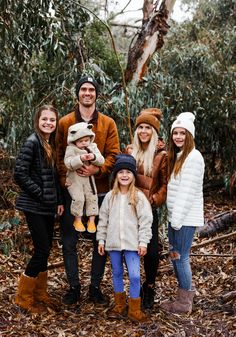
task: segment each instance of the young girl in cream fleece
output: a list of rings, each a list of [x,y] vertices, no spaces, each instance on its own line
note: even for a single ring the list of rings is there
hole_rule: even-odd
[[[99,220],[97,228],[97,239],[99,243],[98,250],[100,255],[104,255],[105,250],[109,252],[112,266],[114,293],[115,291],[115,305],[112,310],[112,314],[117,315],[123,315],[126,311],[126,295],[124,291],[123,270],[123,259],[125,259],[130,281],[130,297],[128,301],[128,317],[137,321],[146,321],[147,317],[141,310],[140,287],[140,257],[145,255],[147,251],[147,246],[152,236],[151,228],[153,216],[150,204],[145,195],[135,187],[136,167],[136,161],[131,155],[123,154],[118,156],[113,171],[114,185],[112,190],[108,192],[102,204],[99,214]]]

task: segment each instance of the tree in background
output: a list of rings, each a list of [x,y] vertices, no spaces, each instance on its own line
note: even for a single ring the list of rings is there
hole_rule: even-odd
[[[100,7],[96,1],[75,1],[49,0],[38,3],[34,0],[21,2],[2,0],[1,4],[0,31],[1,36],[0,55],[2,61],[0,67],[1,78],[0,89],[0,109],[4,114],[7,133],[6,144],[10,152],[15,154],[18,140],[19,144],[30,133],[32,114],[38,105],[49,102],[55,104],[62,114],[72,108],[74,103],[74,85],[77,76],[84,72],[89,72],[98,79],[102,87],[102,94],[99,98],[99,108],[116,120],[119,129],[122,147],[130,141],[130,131],[127,120],[132,124],[140,110],[145,107],[158,106],[164,111],[163,135],[167,134],[172,117],[183,111],[193,111],[196,115],[197,130],[200,140],[199,147],[207,157],[207,176],[221,172],[225,176],[233,172],[235,165],[234,145],[235,119],[235,4],[229,0],[223,2],[219,0],[199,1],[184,0],[192,8],[194,3],[195,13],[193,20],[178,24],[168,20],[171,27],[159,52],[155,54],[158,44],[154,45],[153,51],[144,62],[145,70],[138,78],[139,86],[131,80],[134,75],[128,76],[128,70],[134,66],[138,53],[134,53],[140,38],[145,37],[145,25],[153,20],[158,13],[155,7],[145,7],[147,11],[139,31],[136,28],[129,38],[130,43],[128,65],[123,53],[115,52],[111,34],[115,29],[112,25],[115,19],[104,22],[98,19]],[[152,5],[154,1],[144,1],[144,5]],[[161,22],[161,30],[169,28]],[[166,1],[170,7],[175,1]],[[114,34],[121,44],[120,35]],[[126,68],[125,82],[123,77]],[[137,38],[132,40],[136,33]]]

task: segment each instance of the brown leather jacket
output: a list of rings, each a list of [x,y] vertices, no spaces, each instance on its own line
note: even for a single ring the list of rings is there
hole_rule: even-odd
[[[95,141],[101,153],[104,156],[105,160],[104,166],[100,167],[100,172],[94,176],[98,193],[105,193],[109,191],[109,175],[111,172],[115,162],[115,156],[120,152],[118,132],[115,122],[113,119],[99,112],[95,111],[94,115],[95,117],[89,122],[93,124],[92,130],[95,134]],[[60,180],[61,187],[65,187],[66,173],[67,169],[64,163],[64,158],[67,142],[68,129],[71,125],[83,120],[79,120],[76,117],[76,113],[77,112],[73,111],[66,115],[59,120],[58,130],[56,138],[57,158],[57,168]]]
[[[167,186],[167,154],[165,150],[157,150],[154,158],[152,171],[151,176],[144,176],[143,165],[138,168],[138,172],[136,181],[136,185],[139,189],[143,191],[146,196],[150,201],[153,200],[153,206],[159,207],[166,202]]]

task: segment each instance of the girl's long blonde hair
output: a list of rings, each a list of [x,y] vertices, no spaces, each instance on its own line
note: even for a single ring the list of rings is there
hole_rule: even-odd
[[[177,155],[180,151],[180,150],[175,144],[173,141],[172,134],[173,136],[173,130],[170,136],[169,142],[168,157],[168,180],[169,180],[172,173],[174,173],[175,178],[180,171],[189,153],[194,149],[195,145],[194,139],[191,133],[187,130],[186,131],[186,136],[181,156],[177,159]]]
[[[147,149],[143,150],[142,144],[138,136],[138,128],[135,130],[133,142],[133,149],[132,154],[136,160],[137,164],[137,167],[143,165],[144,171],[144,175],[146,176],[150,176],[152,171],[153,163],[154,155],[155,157],[156,148],[158,140],[158,135],[155,129],[151,126],[152,131],[152,135],[148,145]]]
[[[136,209],[138,201],[138,190],[135,186],[135,178],[133,175],[133,179],[128,189],[128,197],[129,203],[130,203],[135,215],[137,214]],[[118,179],[116,174],[112,190],[112,203],[120,191],[120,189]]]
[[[46,161],[49,166],[52,166],[55,161],[56,154],[55,137],[57,130],[59,117],[57,109],[54,106],[50,105],[42,105],[36,112],[34,116],[34,129],[40,140],[42,144]],[[49,142],[47,142],[43,135],[42,131],[39,128],[39,119],[41,116],[43,110],[49,110],[55,113],[56,119],[56,128],[50,135]]]

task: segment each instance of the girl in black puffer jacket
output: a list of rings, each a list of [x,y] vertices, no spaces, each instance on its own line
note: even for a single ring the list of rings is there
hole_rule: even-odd
[[[44,105],[36,112],[34,120],[34,127],[35,131],[26,141],[22,147],[16,161],[16,165],[14,175],[15,180],[22,190],[16,204],[17,209],[24,212],[27,223],[32,237],[34,248],[34,252],[26,268],[25,272],[21,275],[16,296],[16,304],[25,309],[33,313],[41,313],[46,311],[45,304],[50,306],[54,304],[47,291],[47,264],[52,242],[55,214],[61,215],[64,209],[61,198],[60,189],[54,164],[55,160],[55,135],[57,127],[58,117],[58,111],[52,106],[48,105]]]

